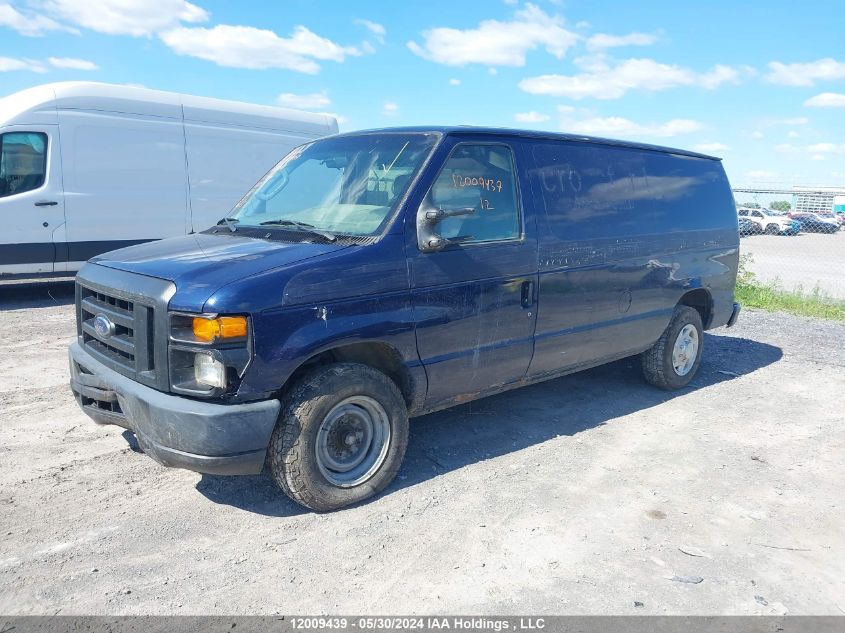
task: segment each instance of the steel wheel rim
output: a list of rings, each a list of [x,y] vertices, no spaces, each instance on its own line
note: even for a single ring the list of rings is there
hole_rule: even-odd
[[[344,488],[360,485],[372,477],[385,461],[391,437],[389,418],[383,406],[372,398],[365,396],[349,396],[333,407],[321,422],[317,435],[316,452],[316,461],[321,474],[332,484]]]
[[[693,324],[686,324],[679,333],[673,346],[672,363],[675,373],[679,376],[686,376],[691,370],[697,358],[699,346],[699,333]]]

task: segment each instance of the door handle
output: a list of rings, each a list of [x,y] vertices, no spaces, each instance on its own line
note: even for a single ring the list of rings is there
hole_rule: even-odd
[[[521,288],[521,304],[523,308],[530,308],[534,302],[534,280],[523,281]]]
[[[56,201],[38,201],[34,203],[34,206],[40,207],[49,206],[55,206],[59,203]]]

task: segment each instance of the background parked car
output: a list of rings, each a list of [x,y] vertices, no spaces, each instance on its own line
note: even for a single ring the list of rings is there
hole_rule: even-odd
[[[796,235],[800,230],[800,223],[795,223],[787,214],[766,209],[754,209],[741,207],[737,210],[739,218],[746,218],[755,224],[757,233],[765,233],[775,235]]]
[[[837,225],[837,229],[841,228],[843,224],[840,220],[836,213],[830,212],[823,213],[816,213],[822,220],[827,221],[833,222]]]
[[[794,212],[789,214],[789,217],[801,223],[801,230],[809,232],[828,233],[833,233],[839,230],[840,224],[831,214],[820,214],[808,212]],[[828,215],[831,217],[823,217]]]
[[[751,235],[759,232],[759,226],[750,219],[746,217],[739,217],[738,220],[739,235],[744,236]]]

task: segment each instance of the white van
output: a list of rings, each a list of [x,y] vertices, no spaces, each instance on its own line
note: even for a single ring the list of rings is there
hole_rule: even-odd
[[[338,132],[337,120],[328,115],[123,86],[86,82],[69,82],[43,85],[0,98],[0,277],[60,274],[76,270],[92,256],[124,246],[202,230],[214,224],[291,148],[313,139]]]

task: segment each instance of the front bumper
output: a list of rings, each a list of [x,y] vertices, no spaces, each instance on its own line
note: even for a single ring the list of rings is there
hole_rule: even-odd
[[[738,302],[734,302],[732,312],[730,317],[726,325],[729,328],[735,325],[741,310],[741,306]]]
[[[271,400],[235,405],[214,404],[164,393],[140,384],[107,367],[92,357],[76,342],[69,349],[71,379],[70,384],[75,397],[85,413],[99,424],[113,424],[133,430],[143,451],[164,466],[183,468],[204,473],[227,475],[260,473],[263,468],[267,447],[280,410],[279,400]]]

